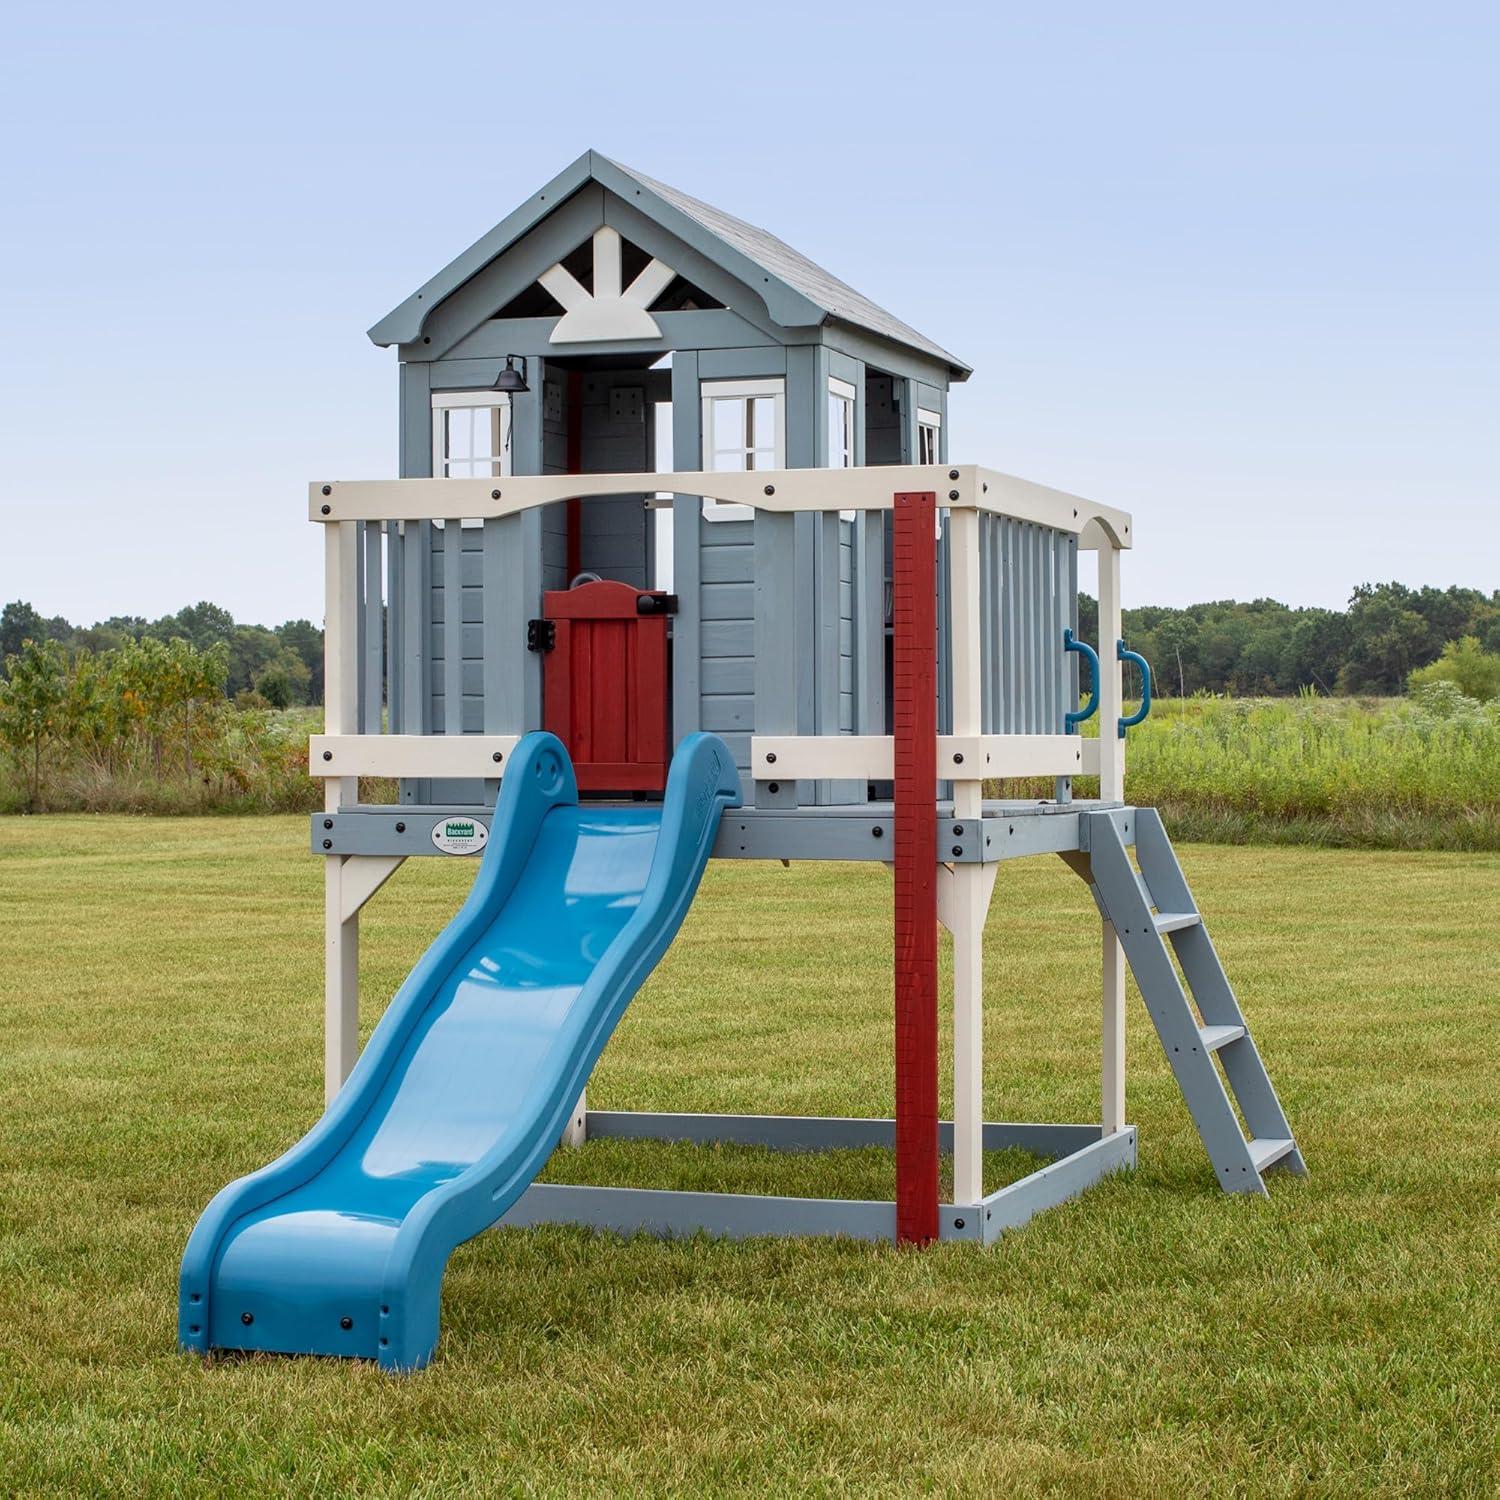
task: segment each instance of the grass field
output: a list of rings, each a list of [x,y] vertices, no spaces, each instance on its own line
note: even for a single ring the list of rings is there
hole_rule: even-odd
[[[696,1493],[1494,1494],[1497,1481],[1496,1315],[1500,856],[1194,846],[1183,857],[1313,1171],[1304,1181],[1275,1177],[1269,1202],[1221,1196],[1139,1006],[1131,1014],[1130,1116],[1141,1129],[1142,1165],[981,1252],[960,1245],[913,1253],[843,1243],[626,1241],[563,1230],[482,1235],[451,1261],[437,1363],[404,1381],[358,1364],[252,1358],[199,1363],[174,1352],[176,1262],[190,1227],[214,1190],[296,1140],[320,1109],[321,875],[301,819],[144,820],[64,817],[0,822],[0,1488],[17,1493]],[[884,1114],[891,1108],[889,879],[867,867],[715,865],[670,956],[627,1016],[590,1089],[598,1107]],[[1096,922],[1084,887],[1055,860],[1004,868],[989,929],[987,1107],[992,1118],[1089,1119],[1096,1109]],[[553,1165],[556,1175],[845,1193],[890,1186],[882,1155],[771,1161],[752,1153],[599,1146]],[[366,913],[366,1024],[458,902],[471,865],[411,861]]]
[[[1332,698],[1158,698],[1148,720],[1130,731],[1125,794],[1136,803],[1159,806],[1182,835],[1209,842],[1500,852],[1500,703],[1485,705],[1427,692],[1412,699]],[[220,736],[200,749],[200,774],[187,778],[171,760],[160,777],[146,764],[134,762],[108,775],[80,756],[53,752],[39,807],[44,811],[190,815],[312,811],[321,804],[319,787],[305,775],[306,734],[321,728],[321,710],[302,708],[278,714],[227,713]],[[22,766],[0,755],[0,816],[31,805]],[[1005,794],[1051,798],[1055,783],[1038,779],[1005,787]],[[363,779],[361,801],[394,801],[395,783]],[[1097,796],[1097,778],[1079,778],[1078,796]],[[1098,734],[1098,717],[1085,723],[1085,734]]]

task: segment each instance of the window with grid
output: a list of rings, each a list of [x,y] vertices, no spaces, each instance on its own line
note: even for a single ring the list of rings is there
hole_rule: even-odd
[[[941,414],[920,408],[917,413],[918,421],[917,433],[918,441],[918,451],[917,460],[918,464],[935,464],[941,462],[940,451]]]
[[[490,391],[444,392],[432,396],[433,428],[433,473],[435,477],[495,477],[511,473],[509,446],[510,428],[509,400],[505,395]]]
[[[705,382],[702,387],[703,467],[709,472],[741,472],[783,468],[785,464],[784,382],[779,379],[732,382]],[[715,521],[752,519],[754,508],[705,499],[703,512],[705,519]]]

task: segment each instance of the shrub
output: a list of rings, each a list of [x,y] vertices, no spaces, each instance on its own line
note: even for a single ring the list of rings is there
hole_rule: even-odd
[[[1466,636],[1445,645],[1438,660],[1411,673],[1408,679],[1409,690],[1413,692],[1439,684],[1449,684],[1468,699],[1486,702],[1500,698],[1500,653],[1485,650],[1475,636]]]

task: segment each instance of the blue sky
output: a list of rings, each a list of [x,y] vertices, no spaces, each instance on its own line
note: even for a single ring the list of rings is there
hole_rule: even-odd
[[[304,518],[308,478],[395,473],[395,357],[364,339],[367,326],[587,146],[596,148],[773,230],[976,366],[953,400],[952,453],[1133,509],[1139,546],[1125,561],[1126,603],[1265,596],[1337,606],[1362,579],[1500,587],[1500,89],[1500,9],[1486,5],[1142,4],[710,7],[262,5],[217,17],[212,7],[23,5],[11,11],[0,121],[0,274],[7,330],[0,362],[0,595],[83,621],[122,612],[154,615],[206,596],[255,621],[321,613],[320,540]]]

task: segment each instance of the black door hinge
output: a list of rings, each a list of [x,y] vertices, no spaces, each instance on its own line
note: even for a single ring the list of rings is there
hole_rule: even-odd
[[[678,595],[670,593],[642,593],[637,596],[636,607],[638,616],[675,615],[678,611]]]
[[[529,620],[527,624],[527,649],[532,652],[543,653],[553,651],[556,643],[556,626],[554,621],[538,618]]]

